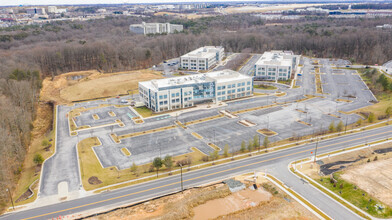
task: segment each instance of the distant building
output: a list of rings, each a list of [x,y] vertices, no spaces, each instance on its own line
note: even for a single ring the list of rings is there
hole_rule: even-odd
[[[272,50],[274,51],[265,52],[260,59],[256,62],[255,67],[255,79],[270,80],[287,80],[291,78],[291,76],[296,69],[297,65],[299,61],[299,57],[296,55],[294,55],[292,51],[282,51]]]
[[[392,29],[392,24],[386,24],[382,25],[376,26],[376,28],[387,29]]]
[[[197,49],[186,54],[180,57],[180,66],[182,69],[197,70],[207,70],[222,60],[224,55],[224,48],[221,46],[206,46]]]
[[[56,13],[57,9],[57,7],[55,6],[48,6],[48,13]]]
[[[46,8],[29,8],[27,9],[26,10],[27,14],[33,15],[37,14],[41,15],[46,14],[45,9]]]
[[[62,9],[58,9],[56,6],[48,6],[48,13],[53,14],[57,14],[66,13],[67,11],[67,9],[66,8]]]
[[[159,34],[168,33],[166,34],[174,33],[175,31],[179,32],[183,31],[183,25],[174,24],[166,23],[148,23],[142,22],[142,24],[134,24],[130,25],[130,31],[137,34],[145,34],[143,35],[152,34]]]
[[[155,112],[160,112],[183,108],[191,107],[199,103],[211,101],[216,102],[251,96],[253,93],[253,81],[252,77],[240,74],[241,73],[228,69],[224,70],[202,74],[196,74],[171,78],[160,79],[142,82],[139,82],[139,94],[145,105]]]

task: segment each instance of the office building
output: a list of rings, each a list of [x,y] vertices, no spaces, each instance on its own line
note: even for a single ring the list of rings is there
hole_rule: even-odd
[[[244,75],[232,70],[228,69],[224,70],[207,73],[196,74],[171,78],[160,79],[148,81],[139,82],[139,95],[146,106],[156,112],[160,112],[183,108],[191,107],[199,103],[210,102],[216,102],[251,96],[253,93],[253,81],[252,77]]]
[[[299,61],[299,56],[294,55],[292,51],[282,51],[272,50],[274,51],[265,52],[260,59],[256,62],[255,67],[255,79],[268,80],[286,80],[290,79],[293,73],[295,73],[296,68]]]
[[[38,14],[41,15],[46,14],[45,9],[46,8],[28,8],[27,10],[26,8],[26,13],[32,15]]]
[[[221,46],[206,46],[197,49],[186,54],[180,57],[180,68],[184,69],[193,70],[207,70],[209,69],[220,62],[223,58],[224,54],[224,48]]]
[[[137,34],[145,34],[143,35],[152,34],[164,34],[164,33],[168,34],[183,31],[183,25],[174,24],[166,23],[148,23],[142,22],[142,24],[134,24],[130,25],[130,31]]]

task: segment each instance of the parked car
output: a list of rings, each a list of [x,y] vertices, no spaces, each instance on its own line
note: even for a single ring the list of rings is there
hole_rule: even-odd
[[[120,101],[120,103],[125,104],[129,103],[128,102],[127,100],[123,99]]]

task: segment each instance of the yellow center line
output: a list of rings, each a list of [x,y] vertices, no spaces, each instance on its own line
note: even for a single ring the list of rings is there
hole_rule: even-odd
[[[173,183],[172,183],[140,191],[120,196],[107,199],[82,205],[70,208],[39,215],[27,218],[25,219],[31,219],[45,216],[58,213],[67,211],[92,205],[101,203],[133,195],[154,190],[181,183],[182,182],[178,181]],[[199,176],[182,181],[186,182],[214,175],[225,172],[251,166],[254,165],[259,164],[278,159],[310,151],[313,149],[307,149],[305,150],[304,150],[288,154],[272,158],[259,161],[253,163],[247,164],[240,166],[219,171],[201,176]],[[370,137],[387,133],[391,133],[392,131],[388,131],[376,134],[349,140],[323,146],[317,148],[320,149],[325,148],[331,146],[340,144],[352,141]]]

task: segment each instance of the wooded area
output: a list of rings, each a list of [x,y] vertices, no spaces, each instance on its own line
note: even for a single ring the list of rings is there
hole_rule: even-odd
[[[372,19],[332,19],[324,17],[314,17],[293,21],[267,21],[278,24],[271,25],[255,16],[245,14],[202,18],[195,20],[187,20],[175,19],[168,16],[163,17],[145,18],[146,22],[158,21],[183,24],[186,29],[183,33],[168,35],[145,36],[130,34],[129,24],[142,22],[141,18],[127,17],[111,17],[104,19],[81,22],[60,22],[38,26],[15,27],[0,29],[0,148],[0,184],[2,189],[9,188],[14,189],[19,175],[23,168],[22,164],[30,142],[30,135],[41,79],[48,76],[54,76],[65,72],[94,69],[105,72],[132,70],[146,68],[170,58],[176,57],[204,45],[222,45],[227,52],[261,53],[267,50],[275,49],[292,50],[296,53],[311,56],[349,59],[354,62],[369,64],[382,64],[392,57],[392,32],[375,28],[374,26],[392,22],[392,18]],[[4,206],[9,200],[4,190],[0,192],[0,205]]]

